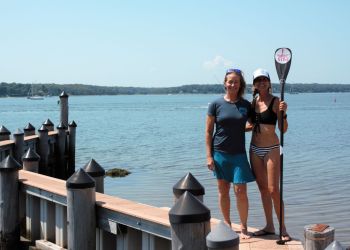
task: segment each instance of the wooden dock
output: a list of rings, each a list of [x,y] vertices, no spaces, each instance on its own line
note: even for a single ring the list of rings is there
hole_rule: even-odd
[[[166,241],[171,239],[170,233],[169,208],[160,208],[100,193],[96,193],[97,219],[97,226],[104,231],[117,234],[118,223],[123,223],[129,227],[137,228],[142,231],[147,232],[152,228],[152,234],[161,236]],[[49,199],[53,202],[66,204],[66,199],[67,193],[65,181],[39,174],[21,170],[19,173],[19,180],[21,184],[22,190],[33,195],[41,195],[41,199]],[[239,247],[240,250],[257,249],[285,249],[296,250],[303,249],[302,242],[294,240],[284,245],[277,245],[276,242],[279,236],[270,235],[262,237],[253,237],[247,240],[241,240]],[[213,218],[211,220],[211,228],[215,227],[219,221]],[[239,234],[239,226],[234,224],[232,228]],[[258,230],[250,227],[248,231],[252,232]],[[162,242],[169,247],[170,247],[170,242]]]

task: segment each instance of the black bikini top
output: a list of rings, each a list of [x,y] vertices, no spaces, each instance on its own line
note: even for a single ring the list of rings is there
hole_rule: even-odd
[[[256,99],[253,100],[252,115],[252,122],[257,130],[260,131],[259,125],[262,124],[266,124],[275,125],[277,121],[277,115],[273,110],[273,105],[276,98],[277,97],[273,97],[267,109],[263,112],[259,113],[255,111],[256,101]]]

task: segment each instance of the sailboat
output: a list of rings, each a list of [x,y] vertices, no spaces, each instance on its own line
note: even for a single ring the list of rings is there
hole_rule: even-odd
[[[43,100],[44,98],[45,97],[34,94],[34,86],[32,83],[30,90],[29,90],[27,95],[27,99],[36,100]]]

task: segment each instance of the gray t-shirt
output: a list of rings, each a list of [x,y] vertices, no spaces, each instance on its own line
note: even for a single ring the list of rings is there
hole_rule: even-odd
[[[245,147],[245,129],[246,123],[251,112],[251,106],[250,102],[242,98],[235,103],[231,103],[226,101],[222,96],[209,104],[208,111],[208,115],[215,117],[215,132],[213,138],[213,150],[227,153],[232,154],[241,154],[246,152]]]

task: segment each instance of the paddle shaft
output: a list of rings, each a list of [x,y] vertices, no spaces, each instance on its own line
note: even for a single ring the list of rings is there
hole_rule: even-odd
[[[284,219],[283,208],[283,155],[284,133],[284,110],[279,111],[281,112],[280,119],[281,119],[280,124],[280,144],[281,148],[280,159],[280,207],[279,226],[279,236],[282,241],[282,228]],[[283,101],[284,101],[284,92],[285,80],[283,79],[280,80],[281,88],[281,96],[280,100]]]

